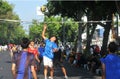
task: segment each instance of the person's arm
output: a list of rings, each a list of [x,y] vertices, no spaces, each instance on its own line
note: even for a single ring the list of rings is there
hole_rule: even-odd
[[[38,50],[36,48],[35,55],[35,59],[36,59],[39,64],[40,62],[40,61],[38,57],[39,55]]]
[[[54,43],[53,46],[53,52],[58,52],[58,48],[56,43]]]
[[[40,61],[37,54],[36,56],[35,54],[35,58],[38,62],[39,64],[40,62]]]
[[[106,64],[102,63],[102,79],[105,79],[105,65]]]
[[[12,65],[11,69],[13,77],[17,76],[16,75],[16,64],[14,63],[12,63]]]
[[[59,49],[55,48],[54,47],[53,52],[57,52],[58,50]]]
[[[47,25],[45,23],[44,26],[42,33],[42,38],[45,39],[46,39],[45,33],[47,28]]]
[[[12,57],[12,62],[11,69],[13,77],[15,78],[16,74],[16,56],[18,55],[14,54]]]
[[[32,64],[31,69],[31,71],[34,79],[37,79],[37,75],[34,67]]]

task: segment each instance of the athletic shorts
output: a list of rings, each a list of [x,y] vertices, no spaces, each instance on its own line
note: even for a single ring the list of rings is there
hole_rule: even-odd
[[[44,66],[53,67],[53,60],[45,56],[43,56],[43,62]]]
[[[57,60],[57,59],[53,61],[54,68],[55,67],[59,66],[57,67],[63,67],[64,66],[62,62],[59,61],[61,60]]]

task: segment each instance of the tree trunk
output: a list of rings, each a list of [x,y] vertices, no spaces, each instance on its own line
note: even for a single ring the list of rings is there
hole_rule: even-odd
[[[87,25],[87,41],[86,48],[86,52],[89,56],[90,52],[90,46],[92,39],[94,33],[97,25],[96,24],[92,24],[94,25],[91,27],[93,27],[91,33],[90,32],[89,25]]]
[[[77,53],[82,53],[82,36],[81,38],[82,32],[82,28],[81,23],[77,24],[79,25],[78,30],[78,35],[77,48]]]
[[[110,30],[112,26],[111,23],[113,22],[107,22],[104,28],[105,30],[104,29],[103,40],[101,50],[101,54],[102,56],[106,54],[107,52],[107,47],[109,35]],[[108,20],[111,20],[112,19],[112,15],[111,15]]]

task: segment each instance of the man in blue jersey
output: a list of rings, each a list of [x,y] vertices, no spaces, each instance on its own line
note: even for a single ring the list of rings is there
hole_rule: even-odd
[[[55,44],[56,38],[55,36],[52,36],[50,39],[46,38],[45,34],[47,27],[46,23],[45,25],[44,23],[43,33],[42,31],[42,36],[45,42],[45,50],[43,54],[43,58],[44,70],[44,75],[45,79],[47,79],[48,66],[50,69],[50,77],[48,78],[53,79],[53,70],[54,72],[53,67],[53,63],[54,53],[52,53],[58,51],[57,46],[56,42]]]
[[[45,49],[44,44],[45,43],[41,42],[39,47],[38,48],[39,55],[40,61],[44,60],[43,59],[43,54]],[[41,62],[40,62],[40,63],[41,63]]]
[[[115,52],[117,51],[118,45],[114,42],[110,42],[109,46],[108,44],[108,48],[109,54],[107,56],[100,59],[102,63],[102,79],[120,79],[120,56],[116,55]]]
[[[43,60],[43,54],[45,49],[44,44],[45,43],[41,42],[39,48],[38,46],[39,58],[40,62],[38,66],[38,70],[40,71],[40,67]]]
[[[22,51],[20,51],[14,54],[12,60],[12,66],[11,70],[12,68],[12,73],[14,78],[12,79],[31,79],[33,75],[33,77],[34,79],[38,79],[37,78],[36,72],[34,67],[35,65],[35,58],[33,54],[32,53],[28,53],[28,49],[27,49],[29,44],[29,40],[27,38],[23,38],[21,43]],[[31,74],[32,71],[32,76]]]

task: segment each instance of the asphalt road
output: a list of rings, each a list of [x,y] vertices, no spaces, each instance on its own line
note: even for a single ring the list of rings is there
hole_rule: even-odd
[[[98,75],[93,74],[90,72],[82,68],[78,68],[74,66],[69,65],[71,64],[65,63],[64,64],[67,71],[68,77],[68,79],[101,79],[101,76],[96,76]],[[10,55],[8,51],[3,51],[5,52],[0,52],[0,79],[14,79],[12,78],[11,69],[11,60]],[[64,79],[63,73],[62,72],[60,68],[58,66],[55,70],[54,75],[54,79]],[[39,73],[37,73],[39,78],[40,79],[44,79],[43,72],[43,66],[42,64],[41,69]]]

